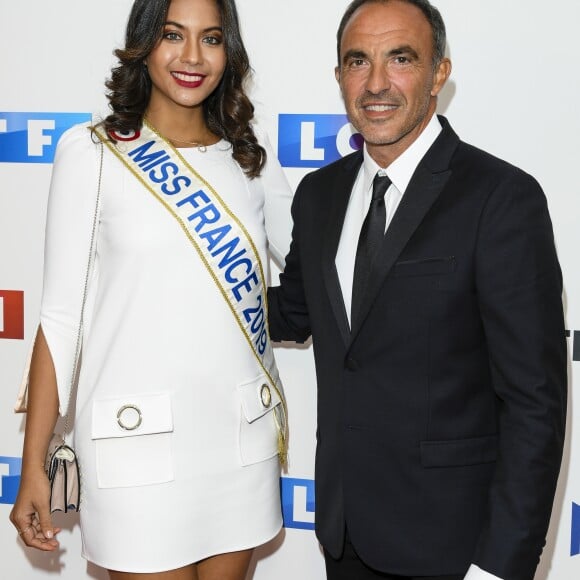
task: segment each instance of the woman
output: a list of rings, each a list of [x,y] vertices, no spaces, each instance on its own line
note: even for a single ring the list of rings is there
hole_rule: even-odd
[[[125,580],[142,577],[169,580],[236,580],[245,578],[253,548],[273,538],[281,528],[278,455],[283,457],[285,446],[285,405],[264,323],[264,271],[267,244],[275,257],[285,256],[289,235],[290,190],[275,157],[258,143],[252,127],[253,108],[242,87],[249,70],[233,0],[135,0],[128,23],[125,48],[115,52],[120,62],[107,84],[112,114],[96,127],[75,126],[62,137],[57,150],[49,200],[41,322],[32,357],[28,390],[28,409],[20,491],[10,518],[27,545],[51,552],[59,547],[49,513],[49,487],[42,465],[58,413],[65,415],[75,362],[75,347],[82,310],[82,361],[76,394],[75,445],[82,475],[81,524],[84,557],[109,570],[111,580]],[[95,199],[99,199],[97,232],[91,244]],[[84,309],[83,293],[89,252],[92,257]]]

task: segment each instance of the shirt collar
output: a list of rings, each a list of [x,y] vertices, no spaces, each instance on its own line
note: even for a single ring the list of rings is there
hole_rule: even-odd
[[[425,128],[414,142],[396,159],[386,168],[382,168],[375,162],[367,151],[366,142],[363,149],[363,166],[364,176],[363,187],[365,192],[370,191],[375,176],[378,171],[386,173],[400,193],[404,193],[418,165],[426,153],[438,136],[442,129],[441,125],[436,115],[433,115],[431,119]]]

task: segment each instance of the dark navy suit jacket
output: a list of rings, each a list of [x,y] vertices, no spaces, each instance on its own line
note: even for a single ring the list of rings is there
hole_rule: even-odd
[[[562,282],[545,195],[534,178],[509,164],[460,141],[443,116],[443,130],[417,168],[388,229],[367,290],[359,325],[350,330],[334,262],[348,200],[363,157],[358,152],[304,177],[293,202],[293,239],[280,286],[269,290],[271,336],[275,340],[303,340],[312,334],[318,386],[318,419],[316,465],[316,531],[321,544],[335,557],[342,552],[345,522],[351,539],[361,559],[377,570],[404,575],[435,575],[465,572],[472,562],[506,580],[532,580],[545,539],[561,460],[565,427],[567,380],[567,357],[561,295]]]

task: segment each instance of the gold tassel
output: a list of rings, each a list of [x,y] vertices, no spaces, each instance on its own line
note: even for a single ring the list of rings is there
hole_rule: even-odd
[[[286,438],[279,427],[278,430],[278,453],[280,464],[283,467],[287,466],[288,454],[288,450]]]

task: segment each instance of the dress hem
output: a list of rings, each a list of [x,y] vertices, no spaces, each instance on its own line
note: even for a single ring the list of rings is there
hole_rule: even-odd
[[[140,574],[149,574],[166,572],[179,569],[217,555],[257,548],[273,540],[279,534],[283,527],[281,523],[276,528],[275,532],[267,534],[265,539],[260,539],[253,541],[248,544],[243,544],[217,551],[212,551],[194,559],[188,559],[174,566],[166,568],[144,569],[131,568],[130,570],[123,567],[106,565],[103,561],[99,561],[90,557],[86,554],[84,548],[81,552],[81,556],[89,562],[104,569],[127,573]]]

